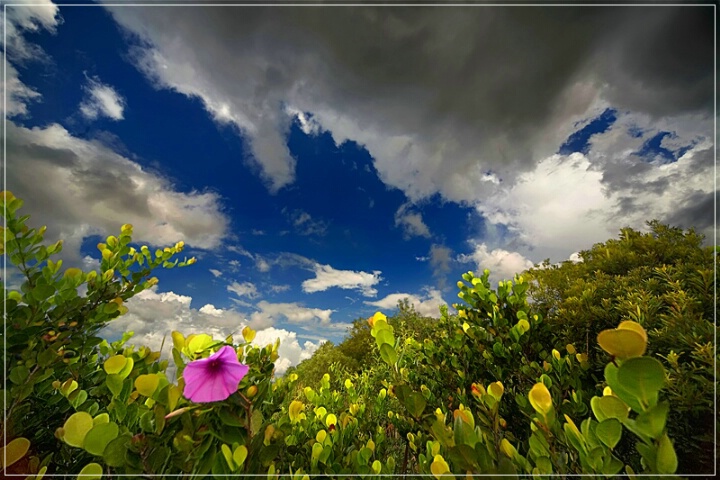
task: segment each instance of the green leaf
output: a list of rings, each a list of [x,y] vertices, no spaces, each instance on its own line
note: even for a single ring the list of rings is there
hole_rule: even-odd
[[[126,461],[126,454],[131,437],[127,434],[118,437],[108,443],[102,454],[104,462],[111,467],[121,467],[125,465]]]
[[[84,448],[89,453],[98,456],[103,456],[104,451],[108,444],[118,436],[119,428],[117,424],[112,422],[108,423],[101,423],[94,426],[86,435],[84,441]]]
[[[116,374],[111,374],[106,377],[106,384],[108,388],[111,392],[114,397],[119,396],[122,390],[123,386],[123,379],[120,375]]]
[[[424,397],[420,393],[416,392],[412,392],[405,401],[404,404],[410,414],[417,419],[419,419],[425,408],[427,403]]]
[[[591,407],[598,421],[601,422],[609,418],[615,418],[621,420],[628,418],[628,407],[622,400],[615,396],[611,395],[607,395],[602,397],[593,397],[591,400]]]
[[[103,471],[102,466],[97,463],[90,463],[81,470],[78,475],[78,479],[85,480],[96,480],[102,478]]]
[[[614,394],[629,406],[634,411],[639,413],[644,410],[637,398],[620,383],[617,377],[619,369],[617,366],[612,363],[608,363],[604,371],[606,382],[611,388]]]
[[[390,344],[384,343],[380,347],[380,354],[383,360],[388,364],[392,366],[397,362],[397,355],[394,348]]]
[[[602,443],[612,449],[616,446],[622,435],[622,426],[619,420],[615,418],[608,418],[598,424],[595,430],[595,433]]]
[[[635,419],[634,425],[637,430],[643,434],[651,438],[658,438],[663,432],[669,410],[669,403],[665,401],[659,403],[646,411],[638,415]]]
[[[8,467],[16,462],[26,455],[30,446],[30,441],[26,438],[20,437],[12,440],[5,446],[0,449],[0,468]]]
[[[43,350],[37,357],[37,364],[42,367],[50,365],[53,361],[57,359],[58,357],[57,353],[52,349],[48,348]]]
[[[395,342],[393,333],[388,329],[384,329],[377,331],[376,338],[376,343],[379,347],[384,344],[388,344],[391,346],[393,346]]]
[[[666,433],[660,439],[657,448],[657,462],[656,464],[658,473],[663,474],[674,474],[678,465],[678,460],[674,448],[669,438]]]
[[[662,364],[657,360],[651,357],[634,357],[624,361],[618,370],[617,375],[617,380],[623,389],[639,400],[644,407],[652,407],[657,403],[658,393],[663,387],[665,383],[665,373]]]
[[[63,427],[64,431],[63,440],[69,445],[82,448],[86,435],[94,426],[92,416],[86,412],[77,412],[69,417],[66,421]]]
[[[29,376],[30,372],[28,368],[23,365],[19,365],[11,369],[9,378],[13,384],[19,385],[23,384]]]

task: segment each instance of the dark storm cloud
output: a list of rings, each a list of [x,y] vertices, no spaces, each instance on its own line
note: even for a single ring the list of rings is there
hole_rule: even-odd
[[[294,180],[294,161],[282,142],[290,122],[280,110],[284,103],[315,114],[318,121],[340,141],[350,138],[366,146],[375,159],[381,179],[416,199],[439,192],[449,199],[474,201],[495,187],[480,179],[489,168],[510,184],[519,172],[530,170],[537,161],[553,153],[572,131],[572,124],[604,101],[621,110],[630,109],[653,116],[700,110],[708,114],[712,108],[713,80],[712,7],[564,7],[461,6],[407,7],[108,7],[118,22],[153,48],[135,50],[136,63],[160,86],[173,88],[187,95],[200,96],[217,119],[236,123],[250,139],[251,150],[272,190],[281,188]]]
[[[717,192],[711,193],[698,192],[689,196],[684,205],[680,206],[679,209],[666,219],[665,222],[673,226],[677,226],[685,228],[693,227],[698,230],[703,230],[713,226],[717,220],[714,209],[714,203],[717,198]],[[705,239],[711,241],[713,239]]]

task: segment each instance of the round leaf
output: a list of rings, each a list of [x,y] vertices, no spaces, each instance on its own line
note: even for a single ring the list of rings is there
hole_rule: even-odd
[[[116,355],[107,359],[104,363],[103,368],[107,374],[118,374],[125,366],[127,362],[127,358],[122,355]]]
[[[233,453],[233,458],[234,462],[238,465],[238,467],[242,466],[247,457],[248,453],[248,448],[244,445],[239,445]]]
[[[546,386],[542,383],[536,383],[532,388],[528,396],[532,407],[539,413],[545,415],[551,411],[553,407],[551,395]]]
[[[595,432],[600,441],[610,448],[614,448],[620,440],[622,433],[622,426],[619,420],[615,418],[609,418],[599,423],[596,428]]]
[[[78,477],[84,480],[92,480],[101,479],[103,471],[102,466],[96,463],[91,463],[87,465],[79,472]]]
[[[104,463],[111,467],[121,467],[125,465],[126,461],[126,454],[130,440],[130,435],[125,435],[116,438],[107,445],[103,452],[103,457]]]
[[[93,427],[93,419],[91,415],[86,412],[77,412],[68,418],[63,427],[64,431],[63,440],[69,445],[82,448],[84,440],[87,434]]]
[[[107,445],[118,436],[119,430],[118,425],[112,422],[110,423],[101,423],[94,426],[87,434],[84,440],[84,447],[87,452],[97,456],[102,456]]]
[[[156,390],[159,384],[160,379],[157,374],[144,374],[146,375],[141,375],[136,379],[134,383],[135,387],[140,394],[150,398]]]
[[[628,418],[628,411],[629,407],[620,399],[612,395],[607,396],[599,397],[593,397],[591,401],[591,406],[594,414],[599,422],[602,422],[607,419],[614,418],[621,420]]]
[[[627,392],[631,394],[647,406],[648,406],[656,400],[658,391],[664,386],[665,380],[665,375],[663,366],[659,361],[651,357],[637,357],[626,360],[620,367],[617,373],[617,380]]]
[[[390,365],[394,365],[397,360],[397,355],[392,345],[384,343],[380,347],[380,354],[383,360]]]
[[[5,446],[3,448],[0,452],[0,465],[4,468],[8,467],[16,462],[26,455],[30,446],[30,441],[26,438],[20,437],[14,439]]]
[[[610,354],[620,359],[624,359],[642,356],[645,352],[647,346],[647,342],[639,332],[626,328],[621,329],[605,330],[598,335],[597,340],[602,349]]]

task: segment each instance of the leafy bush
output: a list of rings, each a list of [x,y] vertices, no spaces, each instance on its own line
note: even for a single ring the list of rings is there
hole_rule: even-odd
[[[445,308],[439,321],[421,318],[407,306],[396,319],[377,313],[364,323],[358,321],[350,338],[337,347],[330,345],[320,355],[341,358],[320,375],[305,363],[278,380],[272,377],[279,344],[254,346],[255,332],[245,327],[241,338],[214,339],[200,331],[187,336],[171,331],[173,360],[179,380],[172,384],[165,374],[169,363],[147,347],[126,347],[130,334],[111,344],[95,336],[99,328],[126,311],[124,301],[155,282],[149,276],[153,268],[190,265],[195,260],[171,261],[183,243],[156,252],[130,247],[132,226],[124,225],[120,236],[98,246],[103,257],[100,273],[66,269],[48,259],[61,245],[41,246],[43,230],[30,230],[14,215],[22,202],[5,192],[7,255],[26,277],[20,291],[6,291],[7,352],[3,357],[9,382],[6,431],[8,435],[6,472],[45,474],[81,473],[97,478],[105,474],[178,474],[198,478],[236,474],[263,474],[303,479],[315,474],[339,478],[356,473],[370,478],[383,474],[428,474],[438,478],[455,474],[489,473],[526,475],[647,473],[674,474],[679,463],[666,424],[669,418],[688,414],[673,394],[684,375],[708,375],[702,362],[708,352],[699,348],[690,353],[696,363],[683,363],[671,352],[663,352],[670,371],[647,350],[654,337],[640,322],[626,319],[598,332],[597,340],[604,353],[593,355],[572,343],[559,343],[555,323],[546,320],[526,296],[531,285],[521,276],[490,289],[487,270],[478,278],[469,271],[459,283],[461,303],[453,316]],[[87,283],[87,295],[79,296],[76,287]],[[702,383],[698,401],[709,402]],[[669,376],[668,399],[661,398]]]

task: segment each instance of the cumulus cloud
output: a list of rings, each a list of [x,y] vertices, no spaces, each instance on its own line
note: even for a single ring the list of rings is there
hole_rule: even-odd
[[[579,247],[588,248],[595,243],[615,236],[620,228],[627,226],[643,230],[647,220],[656,219],[686,228],[694,226],[707,235],[712,235],[713,216],[711,206],[715,192],[712,180],[714,164],[711,139],[696,133],[710,131],[710,119],[697,115],[670,117],[661,121],[645,115],[620,113],[616,122],[605,132],[590,137],[588,154],[552,155],[539,162],[533,170],[520,175],[515,182],[477,205],[477,209],[491,224],[506,226],[512,239],[511,244],[517,251],[538,261],[548,258],[558,261],[566,258]],[[674,132],[673,142],[687,149],[682,156],[673,162],[655,157],[645,158],[639,155],[643,144],[662,131]]]
[[[534,263],[529,260],[517,252],[512,252],[498,248],[490,251],[485,243],[474,245],[474,251],[470,254],[462,254],[458,256],[458,261],[463,262],[474,262],[476,265],[476,271],[481,272],[485,269],[489,269],[491,273],[490,278],[493,283],[501,280],[512,279],[514,275],[533,267]]]
[[[330,322],[333,310],[329,309],[310,308],[302,305],[297,302],[285,303],[271,303],[263,300],[257,303],[257,307],[258,311],[252,313],[250,316],[251,321],[256,325],[261,326],[268,326],[272,325],[281,319],[285,319],[292,323],[310,325],[322,324],[324,329]]]
[[[94,120],[100,117],[107,117],[113,120],[122,120],[124,108],[126,103],[124,98],[112,87],[101,82],[97,77],[87,78],[87,83],[83,88],[86,94],[86,98],[82,102],[79,108],[82,115],[88,119]]]
[[[249,282],[237,283],[239,282],[234,282],[227,286],[227,291],[233,292],[240,297],[244,296],[252,299],[256,298],[260,295],[256,287],[253,283]]]
[[[428,238],[432,237],[431,236],[429,229],[424,222],[420,213],[412,210],[408,203],[400,206],[395,215],[395,226],[403,229],[403,235],[406,240],[414,236],[418,236]]]
[[[25,201],[24,212],[32,215],[34,224],[48,225],[47,241],[64,238],[63,258],[77,265],[80,261],[79,247],[86,236],[117,234],[121,225],[129,223],[134,225],[134,241],[155,246],[171,245],[181,240],[189,247],[213,249],[219,246],[228,229],[230,219],[222,212],[221,199],[217,193],[192,191],[185,193],[176,191],[169,180],[157,174],[146,171],[138,164],[118,154],[101,142],[79,139],[57,124],[29,129],[8,122],[6,143],[7,153],[7,188]],[[36,187],[38,179],[48,179],[40,190]]]
[[[375,301],[364,301],[365,304],[377,307],[385,311],[396,309],[399,301],[406,299],[414,306],[416,312],[423,316],[439,318],[440,314],[439,310],[440,306],[448,304],[442,298],[441,292],[436,289],[427,289],[423,295],[417,295],[405,293],[396,293],[390,294],[379,300]]]
[[[371,273],[361,271],[343,270],[338,270],[329,265],[316,264],[314,268],[316,277],[311,279],[305,280],[302,284],[302,288],[305,293],[310,293],[322,291],[335,287],[336,288],[358,290],[365,296],[370,297],[377,295],[377,290],[373,287],[381,281],[380,271],[374,271]]]
[[[216,278],[222,276],[222,272],[216,269],[209,269],[209,270],[213,275]]]
[[[258,332],[255,339],[253,340],[253,344],[261,346],[272,344],[279,339],[280,345],[278,352],[279,357],[275,364],[275,376],[282,376],[289,367],[298,365],[302,361],[310,358],[313,354],[326,340],[321,339],[314,343],[310,341],[305,341],[301,345],[296,332],[271,327]]]

